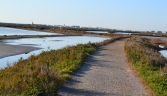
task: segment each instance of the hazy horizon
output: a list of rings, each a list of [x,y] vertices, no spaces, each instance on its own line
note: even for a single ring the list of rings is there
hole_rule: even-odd
[[[28,24],[32,22],[32,21],[36,24],[62,25],[67,25],[71,26],[76,25],[88,27],[101,27],[113,29],[130,30],[153,31],[151,30],[158,31],[167,31],[167,18],[166,20],[167,14],[167,1],[165,0],[125,0],[127,1],[119,0],[72,0],[68,1],[62,0],[55,0],[57,1],[51,0],[29,0],[25,1],[21,0],[1,0],[0,7],[1,16],[0,17],[0,22],[13,23],[21,23]]]

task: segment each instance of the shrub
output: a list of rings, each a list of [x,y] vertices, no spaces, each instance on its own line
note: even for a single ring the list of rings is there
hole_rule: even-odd
[[[166,73],[167,71],[165,71],[166,67],[165,66],[167,65],[165,65],[167,61],[166,58],[161,55],[155,47],[148,42],[148,39],[140,37],[133,37],[127,40],[126,39],[125,47],[125,51],[128,58],[130,62],[132,62],[137,70],[140,74],[140,75],[155,93],[158,96],[167,96],[167,84],[166,79],[167,81],[167,76],[165,75],[161,75],[162,71],[164,73]]]

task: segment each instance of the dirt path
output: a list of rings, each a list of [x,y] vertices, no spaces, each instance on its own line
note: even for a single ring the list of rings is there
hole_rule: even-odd
[[[114,42],[102,47],[101,47],[89,57],[87,59],[84,63],[82,67],[75,73],[72,79],[71,79],[61,88],[60,89],[58,93],[59,96],[114,96],[146,96],[146,94],[143,87],[139,82],[134,76],[128,68],[128,66],[124,52],[124,40],[120,40],[115,42]]]

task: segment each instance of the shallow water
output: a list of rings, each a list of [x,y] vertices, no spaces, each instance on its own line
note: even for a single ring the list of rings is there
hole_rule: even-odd
[[[43,32],[35,31],[25,30],[12,28],[0,27],[0,35],[3,35],[1,36],[6,35],[50,35],[55,34],[53,35],[58,35],[58,33],[53,33]]]
[[[167,50],[162,50],[160,51],[159,51],[166,59],[167,57]]]
[[[7,57],[0,59],[1,65],[0,63],[0,68],[4,68],[8,65],[6,64],[12,64],[17,61],[21,58],[25,59],[34,54],[39,54],[43,51],[45,51],[53,49],[59,49],[65,47],[69,45],[72,46],[70,45],[75,45],[80,43],[84,44],[90,42],[88,41],[93,42],[100,42],[104,40],[109,39],[109,38],[100,37],[86,36],[66,36],[62,37],[54,37],[38,38],[29,38],[19,39],[5,40],[3,41],[7,43],[7,44],[16,45],[20,45],[29,46],[38,47],[42,48],[42,49],[34,51],[31,52],[27,54],[23,54],[12,56]]]
[[[85,32],[94,33],[109,33],[106,31],[87,31]]]
[[[130,33],[118,32],[113,33],[116,34],[130,34]]]
[[[162,50],[160,51],[159,51],[166,59],[167,57],[167,50]],[[160,48],[164,48],[164,46],[163,45],[159,45]]]
[[[116,32],[113,34],[126,34],[124,35],[133,34],[139,34],[137,33],[125,32]]]

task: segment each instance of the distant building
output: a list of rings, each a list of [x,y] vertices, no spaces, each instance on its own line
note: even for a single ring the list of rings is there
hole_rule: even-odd
[[[167,32],[166,31],[162,31],[162,33],[166,34]]]
[[[158,31],[157,33],[162,33],[162,31]]]
[[[158,31],[154,31],[153,33],[158,33]]]
[[[80,28],[80,26],[71,26],[71,28]]]
[[[151,33],[154,33],[154,31],[151,31]]]
[[[35,23],[31,22],[31,26],[32,25]]]

